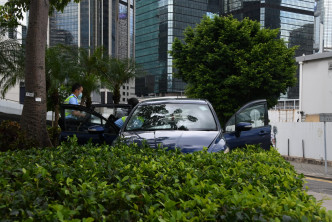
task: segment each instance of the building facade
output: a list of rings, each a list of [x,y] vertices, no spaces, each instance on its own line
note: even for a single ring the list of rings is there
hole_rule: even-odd
[[[65,8],[63,12],[56,12],[49,18],[48,45],[53,46],[59,44],[71,45],[88,49],[93,50],[97,47],[103,46],[109,55],[119,58],[134,58],[135,49],[134,36],[134,32],[135,4],[134,0],[82,0],[78,3],[70,2]],[[121,102],[126,103],[128,98],[135,96],[135,81],[133,80],[125,84],[121,89]],[[100,94],[93,95],[94,102],[108,103],[112,103],[112,92],[106,89],[101,89]]]
[[[5,40],[6,39],[12,39],[23,45],[25,44],[25,41],[27,33],[27,21],[28,13],[23,13],[23,19],[19,21],[20,23],[21,24],[17,27],[13,28],[9,28],[5,30],[0,30],[1,31],[0,36],[1,41]],[[2,99],[22,104],[24,103],[25,91],[25,86],[24,81],[21,81],[21,82],[17,84],[8,90],[7,94]],[[0,0],[0,5],[4,5],[8,0]],[[1,79],[1,74],[0,77]]]
[[[174,69],[172,66],[172,59],[168,53],[175,37],[183,39],[183,32],[187,26],[194,26],[199,23],[204,15],[214,14],[225,15],[232,15],[237,19],[241,20],[247,17],[253,20],[259,21],[264,28],[280,29],[279,37],[284,39],[289,47],[297,45],[299,46],[296,52],[296,56],[313,53],[314,13],[315,0],[190,0],[186,1],[182,0],[136,0],[136,61],[144,67],[147,73],[145,78],[136,79],[136,93],[138,96],[151,94],[156,95],[178,94],[184,91],[185,84],[181,81],[173,77]],[[290,88],[286,98],[298,98],[298,83],[297,86]]]
[[[221,5],[218,0],[136,0],[136,49],[135,56],[136,62],[142,65],[146,72],[145,78],[136,78],[136,95],[140,96],[153,95],[159,96],[168,95],[179,95],[183,93],[186,84],[180,80],[173,77],[174,70],[173,65],[172,58],[168,53],[171,49],[175,37],[183,39],[183,32],[188,25],[193,27],[200,22],[204,15],[211,13],[219,13]]]
[[[315,0],[224,0],[222,6],[222,15],[227,15],[231,14],[237,19],[241,20],[247,17],[253,20],[259,21],[264,28],[279,29],[280,31],[279,37],[285,40],[288,47],[299,46],[295,53],[298,56],[312,54],[314,49],[313,45],[314,41],[314,14]],[[291,99],[297,99],[299,96],[299,85],[297,81],[296,86],[289,88],[288,93],[284,97]]]
[[[315,3],[314,13],[315,19],[314,43],[314,48],[316,52],[327,52],[332,51],[332,1],[330,0],[316,0]]]
[[[297,57],[296,60],[299,64],[300,76],[300,104],[300,110],[304,116],[306,121],[315,122],[319,122],[320,116],[322,113],[332,115],[332,95],[331,91],[332,79],[332,52],[324,52],[322,53],[317,53],[310,55]]]

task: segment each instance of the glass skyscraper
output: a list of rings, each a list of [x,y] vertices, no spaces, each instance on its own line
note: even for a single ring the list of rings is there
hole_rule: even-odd
[[[280,32],[279,37],[284,39],[290,48],[298,44],[299,47],[296,52],[296,56],[313,53],[314,19],[314,10],[315,0],[136,0],[136,61],[143,65],[147,73],[146,78],[136,79],[136,95],[146,95],[150,93],[160,95],[183,92],[185,84],[180,80],[173,78],[172,74],[175,70],[172,66],[172,59],[167,52],[172,49],[170,48],[175,37],[183,39],[183,32],[187,26],[194,26],[201,21],[203,15],[210,14],[228,15],[232,14],[237,19],[241,20],[247,17],[253,20],[259,21],[264,28],[279,28]],[[289,89],[288,98],[298,98],[298,87]]]
[[[224,0],[222,6],[222,15],[232,14],[236,18],[240,20],[247,17],[253,20],[259,21],[264,28],[278,29],[280,30],[279,37],[285,40],[289,47],[295,46],[295,45],[299,46],[296,52],[296,56],[307,55],[313,53],[314,31],[314,14],[315,0]],[[299,95],[298,82],[295,87],[291,87],[288,91],[287,98],[292,99],[297,99]]]
[[[259,21],[263,28],[280,29],[280,38],[283,38],[290,47],[296,45],[300,46],[296,52],[296,56],[304,54],[312,54],[313,52],[314,8],[315,0],[223,0],[222,15],[232,14],[236,18],[240,20],[247,17],[253,20]]]
[[[49,17],[48,45],[53,46],[59,44],[71,45],[79,47],[83,47],[92,50],[102,45],[109,55],[119,58],[134,58],[135,48],[134,28],[135,14],[134,10],[135,4],[134,0],[81,0],[80,3],[71,2],[65,7],[63,12],[55,12]],[[122,86],[120,91],[121,95],[121,102],[126,102],[127,99],[135,95],[134,87],[135,85],[134,80]],[[101,103],[107,103],[111,102],[112,93],[107,90],[101,90]]]
[[[162,96],[162,95],[181,94],[184,90],[185,84],[180,80],[173,77],[174,69],[172,59],[168,52],[172,48],[172,44],[175,37],[183,39],[183,32],[188,25],[193,27],[200,22],[204,15],[210,12],[218,13],[221,5],[220,1],[212,0],[136,0],[136,55],[135,53],[136,62],[142,65],[146,72],[146,77],[136,79],[136,95],[141,96],[151,94]]]
[[[49,35],[48,42],[50,46],[58,44],[75,45],[75,46],[89,48],[93,50],[95,47],[102,46],[107,50],[109,54],[118,57],[132,57],[134,54],[134,9],[133,0],[131,0],[131,4],[128,8],[128,0],[83,0],[79,3],[70,2],[65,8],[63,12],[56,12],[49,18]]]
[[[315,18],[315,22],[314,49],[319,52],[323,52],[332,51],[332,0],[316,0],[315,3],[315,13],[314,11]]]

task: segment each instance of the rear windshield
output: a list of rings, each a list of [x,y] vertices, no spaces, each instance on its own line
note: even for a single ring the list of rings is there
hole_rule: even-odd
[[[157,105],[141,105],[136,109],[128,122],[126,126],[125,131],[133,131],[176,130],[206,131],[213,131],[217,130],[216,122],[212,113],[208,105],[194,104],[159,104]]]

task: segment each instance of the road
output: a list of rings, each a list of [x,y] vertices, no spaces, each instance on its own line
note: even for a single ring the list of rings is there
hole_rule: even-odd
[[[308,193],[308,194],[312,195],[318,200],[323,200],[323,206],[328,210],[332,210],[332,180],[321,179],[309,177],[307,177],[305,178],[307,182],[305,185],[306,186],[309,188]]]

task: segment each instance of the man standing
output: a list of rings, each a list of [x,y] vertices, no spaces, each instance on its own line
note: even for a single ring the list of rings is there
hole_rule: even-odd
[[[68,96],[64,102],[64,104],[68,104],[79,105],[78,100],[79,98],[79,101],[82,97],[83,88],[81,84],[77,83],[75,83],[72,87],[72,93],[69,97]]]
[[[64,102],[64,104],[66,104],[79,105],[78,100],[81,100],[82,96],[83,88],[81,84],[77,83],[75,83],[72,87],[72,93],[69,97],[68,96]],[[65,118],[72,118],[83,117],[86,115],[78,111],[75,111],[69,112],[69,109],[68,112],[66,110],[65,114]]]

